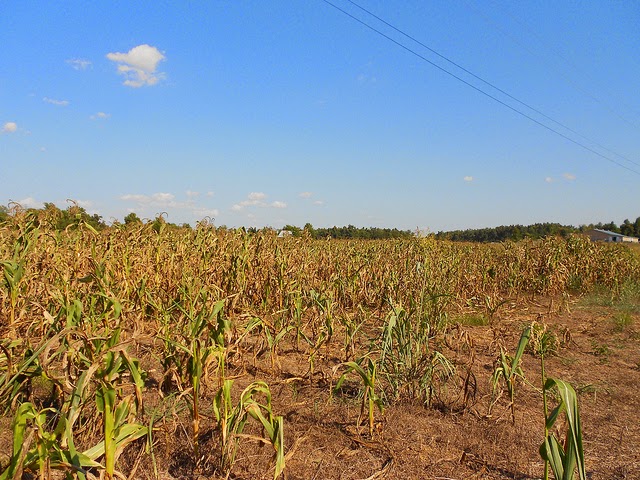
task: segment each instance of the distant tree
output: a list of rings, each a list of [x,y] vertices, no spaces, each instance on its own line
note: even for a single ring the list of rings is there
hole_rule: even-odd
[[[303,228],[304,233],[305,232],[312,237],[314,237],[315,231],[311,223],[306,223]]]
[[[124,221],[125,225],[139,224],[143,222],[142,221],[135,212],[131,212],[124,217]]]
[[[612,221],[608,223],[603,225],[602,225],[601,229],[609,231],[616,233],[621,233],[620,230],[620,228]]]
[[[623,224],[620,225],[620,233],[627,236],[634,236],[635,232],[634,225],[627,219],[625,219],[623,223]]]
[[[0,205],[0,223],[6,222],[9,218],[9,213],[8,208],[2,205]]]
[[[161,234],[165,229],[167,225],[167,223],[164,217],[164,213],[161,213],[156,217],[152,223],[152,228],[156,233]]]
[[[302,236],[302,231],[299,227],[288,224],[284,226],[282,230],[291,231],[294,237],[298,237]]]

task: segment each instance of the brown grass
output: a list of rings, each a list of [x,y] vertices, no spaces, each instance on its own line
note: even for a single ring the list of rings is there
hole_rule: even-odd
[[[212,400],[222,379],[234,378],[233,397],[254,380],[265,381],[271,389],[274,414],[284,416],[286,479],[424,478],[540,478],[543,466],[537,451],[543,437],[538,359],[527,352],[522,366],[528,382],[517,385],[514,426],[504,394],[489,415],[490,379],[501,346],[513,354],[522,328],[534,321],[545,323],[560,341],[557,355],[546,360],[547,375],[571,381],[580,395],[588,473],[592,479],[640,478],[640,398],[636,390],[640,380],[640,296],[635,293],[640,280],[640,258],[635,250],[615,245],[597,245],[578,237],[482,246],[422,240],[380,242],[279,239],[268,233],[253,235],[210,228],[154,231],[151,224],[132,228],[114,227],[97,234],[82,226],[61,233],[48,229],[46,218],[34,219],[18,211],[10,224],[0,228],[0,259],[23,265],[24,274],[14,287],[5,284],[0,301],[0,335],[11,360],[0,364],[0,380],[48,340],[53,339],[37,358],[37,365],[15,381],[18,388],[1,390],[6,411],[0,422],[0,466],[7,467],[11,450],[10,422],[18,404],[28,401],[63,412],[81,372],[102,358],[101,353],[82,360],[99,340],[121,329],[119,346],[147,372],[142,397],[144,408],[132,413],[128,421],[149,425],[153,418],[153,456],[143,438],[126,447],[115,468],[131,478],[155,478],[154,465],[159,478],[224,478],[219,460],[220,430],[212,411]],[[379,375],[379,389],[388,395],[384,415],[377,412],[373,437],[365,424],[358,426],[362,381],[350,377],[339,392],[331,392],[347,361],[368,353],[378,359],[382,330],[393,305],[405,307],[416,334],[427,332],[428,341],[419,348],[425,359],[439,352],[456,366],[455,376],[447,381],[430,380],[433,396],[429,407],[406,387],[396,399],[390,396],[389,378]],[[216,338],[213,318],[197,340],[224,348],[224,372],[216,361],[205,364],[199,398],[200,458],[194,458],[188,375],[179,370],[189,357],[170,363],[167,356],[185,354],[166,342],[188,346],[189,327],[197,315],[207,315],[219,299],[225,302],[223,315],[231,327]],[[255,439],[263,434],[257,422],[249,422],[229,478],[273,478],[273,447]],[[77,449],[91,448],[100,438],[102,421],[92,395],[98,383],[91,383],[73,434]],[[123,372],[117,380],[119,400],[134,393],[131,377]],[[260,326],[247,331],[254,319],[261,319]],[[466,318],[484,318],[482,322],[455,321]],[[11,288],[18,289],[14,306],[11,301]]]

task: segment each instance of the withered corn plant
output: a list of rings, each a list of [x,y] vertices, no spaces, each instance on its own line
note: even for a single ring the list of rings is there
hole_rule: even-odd
[[[274,450],[274,479],[278,478],[285,468],[284,441],[284,423],[282,417],[274,415],[271,400],[271,392],[267,384],[259,381],[253,382],[243,390],[237,403],[233,402],[231,391],[233,380],[226,380],[216,394],[213,401],[213,409],[220,433],[220,447],[219,466],[223,474],[228,478],[236,458],[239,441],[243,438],[271,444]],[[257,421],[264,431],[264,437],[244,434],[246,423],[252,418]]]
[[[600,285],[620,294],[628,283],[640,284],[640,258],[630,250],[614,245],[595,244],[580,236],[479,245],[438,241],[432,237],[382,241],[314,241],[307,237],[279,240],[272,231],[251,232],[214,227],[210,221],[203,221],[194,229],[173,227],[160,215],[153,220],[95,230],[80,219],[59,231],[55,209],[28,211],[12,205],[8,220],[0,226],[0,407],[14,420],[11,462],[1,475],[12,479],[20,471],[47,476],[50,469],[81,478],[89,471],[135,477],[135,471],[119,472],[118,457],[133,443],[158,437],[147,425],[168,435],[186,420],[191,426],[190,438],[197,451],[213,415],[223,440],[218,466],[227,475],[237,458],[237,442],[247,438],[247,421],[265,430],[261,440],[272,445],[276,461],[275,476],[283,470],[282,420],[271,411],[271,391],[260,381],[234,398],[229,377],[246,375],[247,356],[262,351],[270,354],[271,374],[276,375],[282,357],[290,351],[307,355],[311,382],[335,365],[331,342],[340,337],[345,360],[362,359],[343,366],[365,384],[365,412],[374,411],[383,395],[387,402],[407,400],[431,404],[455,385],[455,365],[442,348],[449,313],[470,305],[500,321],[504,300],[587,291]],[[503,353],[497,378],[513,399],[518,362]],[[149,418],[142,406],[157,394],[153,411],[165,414]],[[549,439],[549,463],[556,445]]]

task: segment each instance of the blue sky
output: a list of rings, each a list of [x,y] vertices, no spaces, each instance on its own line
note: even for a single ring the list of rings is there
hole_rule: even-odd
[[[347,0],[331,1],[434,62],[542,122],[629,168],[625,169],[554,134],[466,86],[320,0],[137,2],[1,1],[0,5],[0,204],[15,201],[29,207],[50,201],[65,209],[69,198],[111,222],[133,211],[145,219],[167,211],[169,221],[193,223],[207,215],[228,226],[338,225],[377,226],[440,230],[550,221],[572,224],[633,219],[640,215],[640,6],[635,2],[509,2],[501,0],[403,1],[359,0],[359,4],[448,58],[586,137],[579,137],[491,89],[371,17]]]

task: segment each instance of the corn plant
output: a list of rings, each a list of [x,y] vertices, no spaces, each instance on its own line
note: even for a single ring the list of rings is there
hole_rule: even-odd
[[[340,321],[344,329],[344,341],[345,361],[347,361],[355,355],[356,340],[356,336],[365,323],[365,314],[364,309],[360,307],[359,315],[353,315],[345,314],[340,317]]]
[[[128,443],[146,434],[146,428],[129,423],[123,428],[118,428],[110,442],[112,447],[102,441],[93,447],[83,452],[76,451],[73,440],[73,434],[68,417],[64,416],[63,412],[52,408],[37,410],[33,403],[26,402],[19,406],[12,422],[13,440],[12,454],[9,465],[0,476],[0,480],[16,479],[20,471],[38,472],[40,479],[51,478],[51,470],[59,470],[74,474],[81,479],[87,478],[89,468],[104,470],[107,478],[113,478],[114,470],[109,470],[110,466],[105,467],[96,460],[101,457],[111,455],[116,458]],[[57,425],[52,430],[51,425],[57,417]]]
[[[68,450],[72,465],[82,468],[82,459],[93,461],[104,455],[104,466],[97,464],[109,479],[118,474],[115,469],[117,459],[127,445],[137,439],[147,435],[147,426],[133,421],[133,417],[142,410],[142,393],[144,386],[145,373],[140,367],[138,360],[129,356],[120,340],[120,328],[103,337],[83,338],[79,345],[73,345],[67,340],[62,343],[62,348],[66,348],[67,364],[75,366],[80,373],[75,381],[75,387],[63,405],[60,412],[61,418],[56,430],[60,432],[60,446]],[[79,457],[74,440],[74,426],[81,417],[83,409],[89,401],[93,394],[101,423],[101,441]],[[73,377],[68,376],[67,383],[72,385]]]
[[[258,317],[252,319],[247,327],[248,330],[257,329],[261,336],[264,347],[259,349],[255,354],[254,358],[260,357],[267,349],[270,353],[271,367],[275,372],[277,361],[278,351],[278,346],[287,334],[292,331],[295,327],[294,325],[285,325],[280,328],[263,318],[256,318]]]
[[[493,406],[497,401],[501,393],[499,390],[501,380],[508,392],[510,402],[508,407],[511,411],[512,421],[515,425],[515,404],[516,382],[518,378],[524,379],[524,374],[520,366],[520,360],[530,339],[531,331],[530,326],[523,330],[514,356],[512,357],[505,353],[504,349],[501,348],[500,355],[495,369],[492,375],[491,380],[493,391],[492,399],[489,408],[489,414]]]
[[[115,352],[111,350],[105,354],[104,367],[96,371],[96,376],[100,379],[96,393],[96,405],[103,418],[103,428],[105,471],[107,479],[111,480],[115,473],[115,463],[126,444],[136,439],[147,435],[147,426],[130,422],[130,414],[142,407],[142,396],[141,391],[144,386],[143,375],[139,368],[137,361],[129,358],[124,351]],[[129,395],[121,398],[118,391],[122,388],[119,384],[122,376],[126,370],[134,381],[135,395]]]
[[[426,405],[430,405],[434,395],[439,387],[445,386],[455,373],[455,367],[441,352],[430,346],[431,326],[428,318],[421,321],[412,317],[401,306],[392,306],[391,312],[387,315],[380,339],[380,372],[390,389],[389,398],[398,399],[403,396],[413,399],[419,399]]]
[[[4,284],[9,296],[10,306],[10,314],[7,327],[9,332],[9,336],[14,336],[14,332],[16,317],[16,310],[21,286],[25,272],[25,267],[29,251],[37,239],[40,231],[37,227],[37,220],[33,215],[29,215],[27,221],[21,230],[13,245],[13,254],[11,260],[1,260],[0,264],[3,268]]]
[[[21,399],[29,389],[34,379],[39,378],[49,381],[51,381],[44,370],[39,357],[44,352],[57,342],[60,336],[54,335],[36,348],[26,347],[19,356],[20,358],[19,362],[15,357],[19,348],[23,344],[22,340],[9,341],[6,345],[0,343],[0,404],[5,405],[7,409]]]
[[[545,439],[540,448],[540,454],[545,463],[544,474],[544,479],[549,480],[549,466],[556,480],[573,480],[576,469],[581,480],[586,480],[586,476],[582,436],[582,429],[576,392],[570,384],[562,380],[550,378],[543,383],[543,394],[545,422]],[[562,443],[554,434],[550,432],[564,412],[567,429]],[[557,392],[559,399],[558,405],[548,414],[547,409],[547,396],[553,389]]]
[[[270,389],[266,383],[258,381],[252,383],[244,389],[237,404],[233,403],[231,393],[233,380],[226,380],[214,397],[213,408],[220,432],[220,451],[219,464],[221,469],[228,478],[236,458],[238,443],[241,438],[247,438],[271,444],[274,449],[274,456],[275,464],[274,479],[278,478],[285,468],[283,417],[273,415]],[[266,438],[242,434],[249,418],[253,418],[259,422],[264,431]],[[259,395],[265,398],[264,404],[258,401]]]
[[[372,438],[374,431],[374,421],[375,407],[377,407],[382,414],[384,411],[384,406],[382,398],[377,394],[377,363],[368,354],[355,362],[345,362],[342,365],[347,367],[346,371],[342,374],[334,388],[334,392],[339,391],[344,381],[350,373],[355,372],[362,380],[364,387],[360,412],[357,422],[359,428],[366,409],[368,416],[368,420],[369,434]]]
[[[200,413],[199,403],[202,381],[211,365],[215,362],[219,372],[220,383],[224,380],[225,352],[225,337],[231,327],[230,321],[223,316],[224,301],[215,302],[212,310],[208,310],[204,306],[197,311],[192,304],[188,310],[178,304],[177,308],[187,317],[187,329],[182,342],[165,338],[165,345],[169,354],[163,360],[166,369],[170,367],[176,368],[181,379],[189,382],[191,400],[189,404],[192,420],[192,424],[194,451],[196,458],[199,459]],[[204,291],[199,293],[204,296]]]

